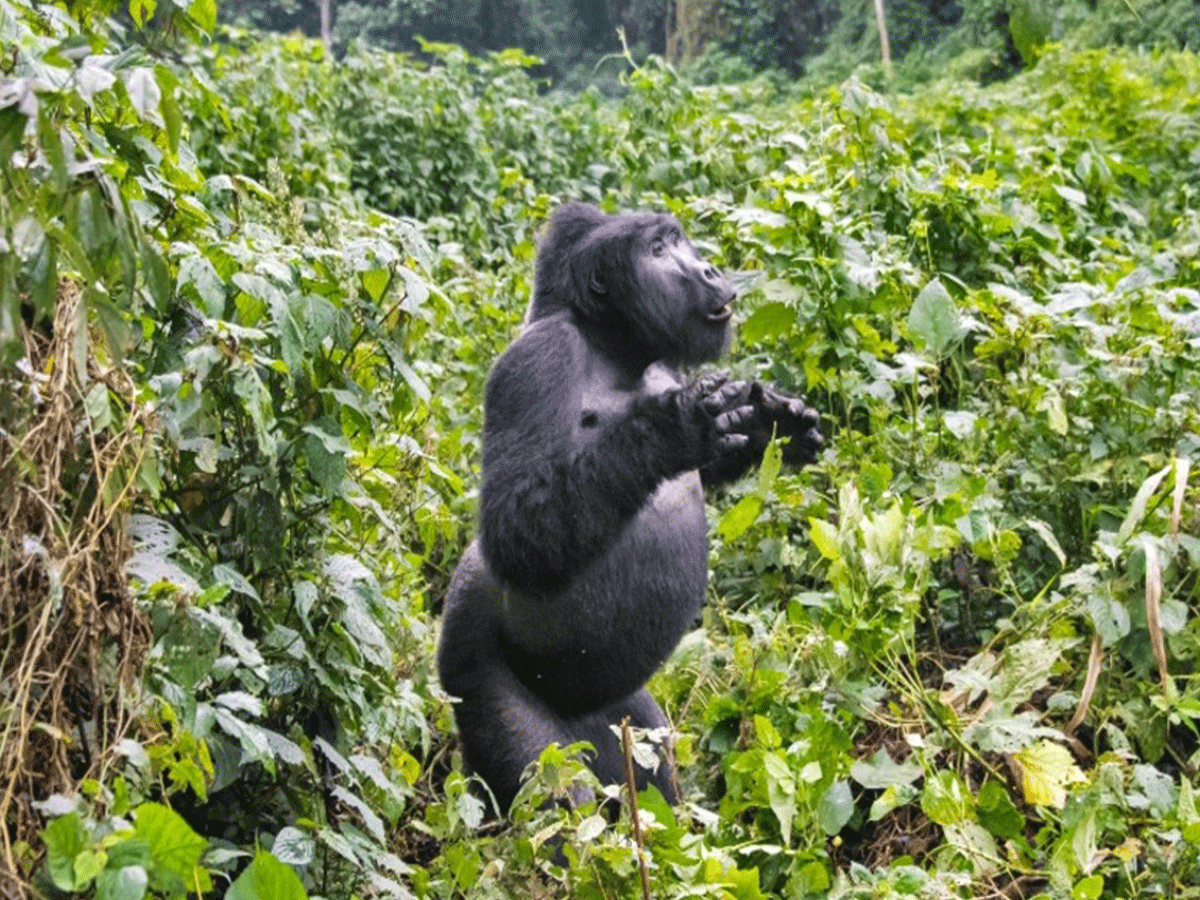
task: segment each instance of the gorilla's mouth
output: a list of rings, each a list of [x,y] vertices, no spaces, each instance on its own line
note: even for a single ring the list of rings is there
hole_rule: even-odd
[[[732,309],[731,304],[727,302],[720,307],[707,313],[705,318],[710,322],[715,324],[727,321],[732,315]]]

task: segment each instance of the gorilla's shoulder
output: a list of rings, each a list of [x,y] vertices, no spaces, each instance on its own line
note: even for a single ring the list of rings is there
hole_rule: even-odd
[[[587,353],[586,342],[571,315],[565,312],[551,315],[529,322],[496,362],[488,378],[486,404],[496,410],[528,407],[532,404],[542,405],[553,395],[561,396],[577,386]]]

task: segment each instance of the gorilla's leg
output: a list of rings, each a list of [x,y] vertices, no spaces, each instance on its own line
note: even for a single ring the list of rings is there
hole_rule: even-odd
[[[467,548],[447,591],[438,656],[439,675],[443,688],[458,701],[453,706],[467,768],[487,781],[499,807],[497,813],[505,816],[518,790],[523,770],[552,741],[566,746],[573,738],[543,699],[521,683],[501,654],[497,616],[502,591],[483,563],[477,540]]]
[[[518,678],[502,655],[496,611],[502,591],[483,563],[477,541],[467,548],[447,592],[438,657],[439,676],[444,689],[457,699],[454,711],[467,768],[485,779],[497,802],[500,814],[506,814],[520,786],[522,772],[551,742],[563,746],[586,739],[596,748],[587,762],[603,784],[625,783],[624,759],[620,742],[609,726],[618,726],[627,715],[634,727],[653,728],[668,725],[664,712],[644,688],[597,711],[578,716],[563,717]],[[639,788],[653,782],[671,803],[678,801],[672,766],[665,756],[656,773],[634,766]],[[592,799],[586,790],[572,798],[577,804]]]
[[[624,755],[620,740],[610,726],[619,726],[627,715],[634,728],[656,728],[668,726],[668,721],[663,711],[647,690],[642,688],[624,699],[611,704],[597,712],[569,720],[565,723],[574,740],[588,740],[594,745],[595,753],[589,764],[603,784],[625,784],[626,778]],[[654,784],[672,806],[679,801],[673,760],[670,755],[668,742],[659,748],[660,761],[657,770],[651,771],[641,768],[635,761],[634,771],[638,789],[643,789],[648,784]]]
[[[506,814],[520,786],[522,773],[552,742],[564,746],[582,739],[539,697],[522,684],[498,654],[487,668],[477,672],[478,688],[463,695],[454,708],[465,759],[470,770],[484,779],[495,796],[501,814]],[[591,799],[589,791],[583,790],[571,800],[581,803]]]

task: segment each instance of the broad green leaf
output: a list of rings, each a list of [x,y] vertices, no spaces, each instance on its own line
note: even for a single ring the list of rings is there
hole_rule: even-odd
[[[915,299],[908,318],[909,331],[919,344],[931,351],[937,357],[945,356],[962,339],[963,331],[958,310],[952,298],[938,279],[934,278],[925,285]]]
[[[1066,786],[1086,780],[1082,772],[1074,762],[1069,751],[1058,744],[1043,740],[1016,753],[1014,758],[1019,767],[1024,796],[1027,803],[1061,809],[1066,803]]]
[[[921,802],[922,809],[933,822],[944,826],[974,819],[973,799],[962,780],[955,771],[948,770],[940,770],[928,778],[922,793]]]
[[[608,825],[607,821],[602,815],[594,814],[582,820],[579,824],[576,831],[576,837],[579,842],[584,843],[590,842],[596,839],[604,832]]]
[[[176,281],[176,289],[182,292],[185,287],[190,287],[203,313],[210,318],[217,319],[223,316],[226,297],[224,283],[209,260],[197,253],[185,257],[180,261]]]
[[[156,885],[168,889],[176,883],[190,884],[192,874],[208,842],[193,831],[183,818],[169,808],[156,803],[144,803],[135,810],[135,834],[147,842],[152,865],[150,872],[152,882]]]
[[[75,883],[77,888],[85,887],[103,871],[108,861],[108,855],[103,849],[92,849],[86,848],[77,854],[74,860]]]
[[[994,873],[997,869],[997,861],[1001,856],[992,835],[977,822],[968,820],[944,825],[944,835],[946,843],[957,850],[971,865],[976,877],[983,877]]]
[[[826,835],[833,836],[839,833],[852,817],[855,808],[849,781],[842,779],[831,784],[822,795],[817,807],[817,821]]]
[[[894,762],[886,749],[881,747],[867,760],[858,760],[851,766],[851,778],[865,788],[877,790],[913,784],[921,775],[923,770],[916,758],[911,756],[902,763]]]
[[[1021,836],[1026,820],[1013,803],[1006,789],[998,780],[988,780],[980,789],[976,799],[979,821],[991,833],[1003,839],[1014,839]]]
[[[772,441],[765,449],[759,470],[759,476],[758,495],[765,500],[772,488],[782,468],[782,445],[777,441]]]
[[[96,900],[142,900],[146,893],[149,879],[146,869],[141,865],[130,865],[115,869],[110,868],[99,874],[97,881]]]
[[[292,868],[264,850],[260,850],[246,869],[230,887],[225,896],[227,900],[307,900],[307,894],[300,880]]]
[[[206,32],[212,32],[216,26],[217,12],[217,5],[216,0],[193,0],[188,6],[188,15]]]
[[[1040,519],[1027,518],[1025,524],[1035,531],[1059,561],[1060,565],[1066,567],[1066,557],[1065,553],[1048,525]]]
[[[918,798],[920,791],[915,785],[896,785],[885,788],[873,802],[869,812],[869,821],[878,821],[892,811],[912,802]]]
[[[948,410],[943,415],[943,420],[947,428],[953,435],[961,440],[967,438],[973,431],[977,418],[974,413],[964,410]]]
[[[113,419],[108,389],[104,383],[98,382],[89,389],[84,402],[85,409],[94,430],[99,431],[111,427]]]
[[[87,836],[76,812],[55,819],[43,830],[42,837],[47,853],[47,866],[54,885],[63,891],[74,891],[77,886],[75,870],[75,857],[84,850]]]
[[[1065,436],[1069,430],[1069,422],[1064,399],[1056,389],[1049,389],[1043,395],[1038,404],[1038,409],[1047,412],[1048,423],[1052,431],[1057,434]]]
[[[361,277],[363,285],[368,294],[374,302],[379,303],[391,281],[391,274],[389,270],[381,267],[362,272]]]
[[[161,97],[160,104],[160,111],[168,139],[169,145],[172,151],[178,151],[180,138],[182,130],[183,114],[175,95],[178,84],[178,79],[173,71],[164,65],[156,65],[155,70],[155,75],[158,82]]]

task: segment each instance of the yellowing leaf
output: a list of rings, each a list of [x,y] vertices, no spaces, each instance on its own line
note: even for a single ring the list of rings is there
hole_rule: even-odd
[[[1066,799],[1066,787],[1070,784],[1086,781],[1083,773],[1074,762],[1068,750],[1061,745],[1043,740],[1016,753],[1014,757],[1019,766],[1025,799],[1028,803],[1062,809]]]
[[[841,558],[841,553],[836,529],[832,524],[820,519],[810,518],[810,536],[814,544],[823,557],[832,561],[836,561]]]
[[[732,541],[741,536],[756,520],[763,506],[762,498],[755,493],[744,497],[734,506],[724,513],[718,525],[718,529],[725,541]]]

